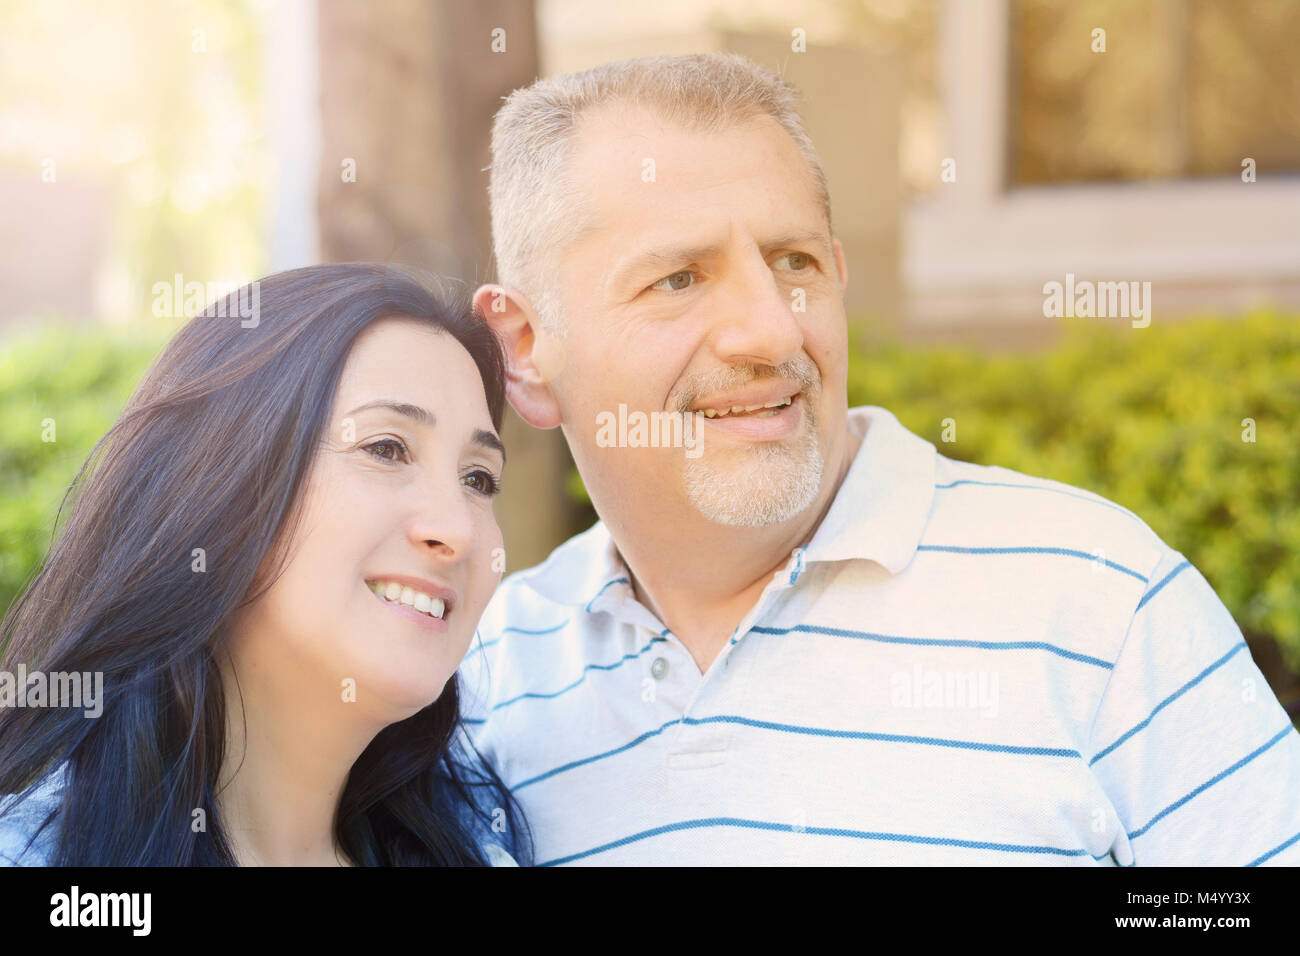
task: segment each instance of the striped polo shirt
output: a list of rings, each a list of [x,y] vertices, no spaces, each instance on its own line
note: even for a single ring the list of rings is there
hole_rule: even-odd
[[[1300,737],[1251,658],[1238,627],[1202,575],[1130,511],[1079,488],[1010,471],[947,459],[881,407],[850,408],[849,427],[864,439],[832,506],[807,546],[794,551],[703,675],[679,639],[633,595],[626,566],[602,522],[562,545],[543,564],[505,579],[489,606],[461,672],[465,729],[517,797],[531,825],[538,864],[761,865],[1244,865],[1300,863]]]

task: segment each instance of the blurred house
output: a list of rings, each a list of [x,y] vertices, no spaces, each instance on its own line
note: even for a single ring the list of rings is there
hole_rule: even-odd
[[[1199,312],[1230,314],[1263,302],[1300,307],[1300,72],[1294,67],[1294,38],[1300,34],[1300,5],[1245,0],[1233,3],[1199,0],[1058,3],[1041,0],[942,0],[935,39],[944,134],[934,170],[947,158],[955,160],[955,182],[940,179],[906,211],[904,264],[909,328],[914,337],[1036,340],[1053,327],[1043,316],[1043,284],[1073,275],[1098,281],[1150,281],[1154,321]]]
[[[0,328],[23,319],[37,320],[50,312],[84,322],[91,321],[96,313],[95,289],[109,252],[111,193],[103,184],[84,181],[58,181],[56,165],[54,181],[42,180],[40,167],[0,170],[0,206],[6,226],[0,246],[0,290]]]

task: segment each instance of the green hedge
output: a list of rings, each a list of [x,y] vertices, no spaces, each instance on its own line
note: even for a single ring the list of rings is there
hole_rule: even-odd
[[[946,457],[1005,467],[1087,488],[1133,511],[1204,574],[1244,630],[1276,639],[1291,670],[1300,673],[1300,507],[1300,317],[1259,311],[1236,320],[1206,319],[1116,331],[1085,323],[1072,323],[1061,346],[1034,355],[991,356],[952,349],[909,350],[893,346],[854,352],[849,381],[850,403],[888,406],[909,429],[933,442]],[[942,442],[944,418],[955,420],[957,442]],[[1255,442],[1242,440],[1247,417],[1255,421]]]
[[[40,564],[51,541],[52,524],[65,491],[91,449],[113,423],[154,356],[160,352],[168,334],[164,331],[131,334],[106,329],[54,326],[7,336],[0,351],[0,610],[8,606]],[[44,441],[46,419],[53,419],[53,442]]]

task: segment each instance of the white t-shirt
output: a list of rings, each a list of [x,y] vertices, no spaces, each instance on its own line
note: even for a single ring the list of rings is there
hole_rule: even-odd
[[[563,544],[541,566],[509,576],[493,597],[461,671],[465,729],[520,803],[532,827],[538,864],[1234,865],[1300,863],[1300,737],[1252,660],[1236,624],[1201,574],[1132,513],[1088,491],[1003,469],[949,460],[878,406],[848,412],[862,445],[830,510],[807,547],[794,552],[703,675],[685,646],[633,595],[626,566],[603,523]]]

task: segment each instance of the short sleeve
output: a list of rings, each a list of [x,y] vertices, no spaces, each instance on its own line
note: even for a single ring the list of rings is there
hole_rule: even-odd
[[[1205,578],[1180,554],[1166,547],[1137,606],[1096,715],[1090,737],[1090,768],[1111,800],[1125,831],[1113,848],[1121,865],[1300,865],[1300,736],[1253,660],[1239,628]]]

